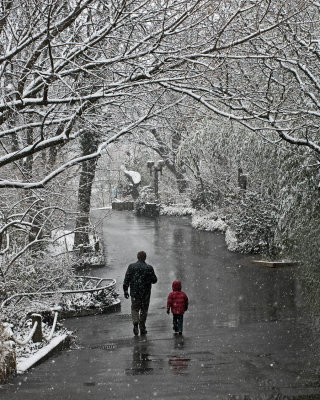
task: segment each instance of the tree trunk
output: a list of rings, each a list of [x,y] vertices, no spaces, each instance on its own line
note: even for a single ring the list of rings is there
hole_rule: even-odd
[[[89,219],[91,199],[92,190],[92,186],[95,176],[97,160],[94,159],[83,162],[82,164],[79,182],[78,195],[78,214],[76,220],[76,227],[74,243],[75,249],[81,245],[85,247],[83,248],[89,247],[90,242],[89,237]],[[87,155],[96,151],[98,147],[98,138],[92,135],[94,134],[86,132],[81,139],[82,155]]]
[[[151,132],[156,140],[158,145],[153,148],[160,156],[164,161],[166,166],[170,171],[175,176],[179,193],[184,193],[187,187],[187,181],[185,177],[185,172],[184,167],[182,162],[177,163],[177,156],[176,158],[177,150],[181,141],[181,136],[177,133],[173,135],[172,142],[172,148],[169,147],[162,139],[156,130],[157,129],[152,129]]]

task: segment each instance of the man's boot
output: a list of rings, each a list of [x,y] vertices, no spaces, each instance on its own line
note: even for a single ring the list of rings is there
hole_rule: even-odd
[[[133,332],[136,337],[139,333],[139,331],[138,324],[134,324],[133,328]]]

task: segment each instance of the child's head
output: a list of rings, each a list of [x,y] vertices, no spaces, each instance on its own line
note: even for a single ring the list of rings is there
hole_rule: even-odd
[[[175,291],[180,291],[181,289],[181,281],[177,280],[175,280],[172,284],[172,289]]]

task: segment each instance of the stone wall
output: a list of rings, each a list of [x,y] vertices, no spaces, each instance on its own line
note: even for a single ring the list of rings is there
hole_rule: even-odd
[[[115,202],[112,202],[112,209],[118,211],[132,211],[134,208],[134,202],[130,201],[119,201]]]

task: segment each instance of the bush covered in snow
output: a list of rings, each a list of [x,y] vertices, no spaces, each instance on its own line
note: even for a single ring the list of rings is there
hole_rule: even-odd
[[[114,291],[109,291],[107,289],[103,290],[87,292],[67,294],[60,297],[59,304],[61,311],[82,311],[96,309],[97,311],[102,310],[111,305],[114,304],[118,297],[118,294]],[[88,282],[86,278],[80,277],[79,279],[75,280],[71,289],[76,290],[91,289],[95,287],[95,281],[90,281]]]
[[[246,253],[260,253],[271,254],[276,251],[274,240],[277,226],[277,215],[274,204],[262,198],[259,194],[248,191],[240,191],[237,201],[234,202],[232,209],[228,216],[228,224],[230,228],[228,235],[227,243],[234,243],[229,248],[233,247],[234,250]]]
[[[54,291],[64,287],[72,287],[74,281],[75,275],[73,270],[67,259],[61,255],[53,257],[45,253],[38,253],[37,257],[28,256],[18,262],[15,267],[9,270],[5,282],[2,282],[1,289],[1,301],[17,293],[50,291]],[[15,314],[20,312],[20,306],[12,310]],[[24,311],[23,306],[21,308],[23,313]]]
[[[146,186],[141,189],[139,198],[135,201],[134,207],[134,211],[136,215],[145,215],[146,211],[146,204],[149,203],[156,203],[155,195],[153,190],[150,186]]]
[[[8,335],[2,323],[0,321],[0,384],[5,382],[16,370],[16,356],[14,350],[10,346],[8,339]]]
[[[310,164],[307,159],[290,157],[286,161],[286,169],[291,169],[291,174],[286,177],[286,184],[282,184],[282,188],[280,192],[280,206],[281,217],[279,220],[279,235],[282,239],[284,256],[293,258],[301,264],[297,270],[300,280],[304,282],[306,286],[305,294],[308,299],[319,318],[320,300],[320,250],[320,200],[319,185],[320,177],[319,172],[315,174],[315,168],[309,166]]]
[[[226,222],[225,221],[225,217],[219,217],[218,213],[216,212],[206,213],[202,212],[198,212],[193,215],[192,220],[192,226],[197,229],[205,230],[210,231],[217,231],[224,232],[226,231],[228,226]]]
[[[303,251],[309,243],[312,248],[319,248],[316,235],[312,234],[320,224],[320,217],[317,213],[316,208],[319,201],[319,162],[315,155],[302,147],[295,148],[285,143],[277,142],[277,136],[271,134],[267,141],[237,124],[212,117],[190,120],[190,124],[180,143],[179,156],[188,168],[189,199],[197,212],[193,217],[193,226],[202,229],[227,231],[226,240],[230,249],[244,252],[257,253],[261,252],[271,257],[279,257],[290,254],[290,258],[301,259],[298,253]],[[315,221],[315,227],[305,232],[311,221]],[[220,226],[219,217],[226,223]],[[218,215],[211,215],[213,210]],[[243,186],[244,178],[247,183]]]
[[[181,204],[178,204],[174,205],[166,206],[162,205],[160,209],[160,213],[161,215],[174,216],[189,216],[193,215],[195,211],[192,207]]]
[[[210,183],[199,178],[193,187],[190,194],[190,199],[192,207],[198,210],[206,209],[207,210],[211,210],[214,206],[216,204],[220,201],[221,195],[221,191],[215,189]]]
[[[30,296],[25,296],[17,302],[15,298],[6,305],[3,310],[5,320],[13,324],[16,329],[21,329],[25,325],[27,316],[33,312],[39,313],[48,311],[53,308],[58,308],[63,311],[96,309],[98,310],[114,303],[118,294],[105,291],[98,291],[64,294],[59,291],[66,290],[81,291],[85,289],[93,289],[95,282],[88,283],[87,279],[76,276],[71,268],[68,264],[60,263],[51,263],[47,265],[47,273],[45,279],[42,275],[38,275],[40,266],[36,264],[27,270],[23,268],[23,272],[29,274],[29,279],[26,279],[23,287],[17,287],[13,285],[7,288],[7,293],[36,293]],[[55,294],[45,294],[52,291]]]

